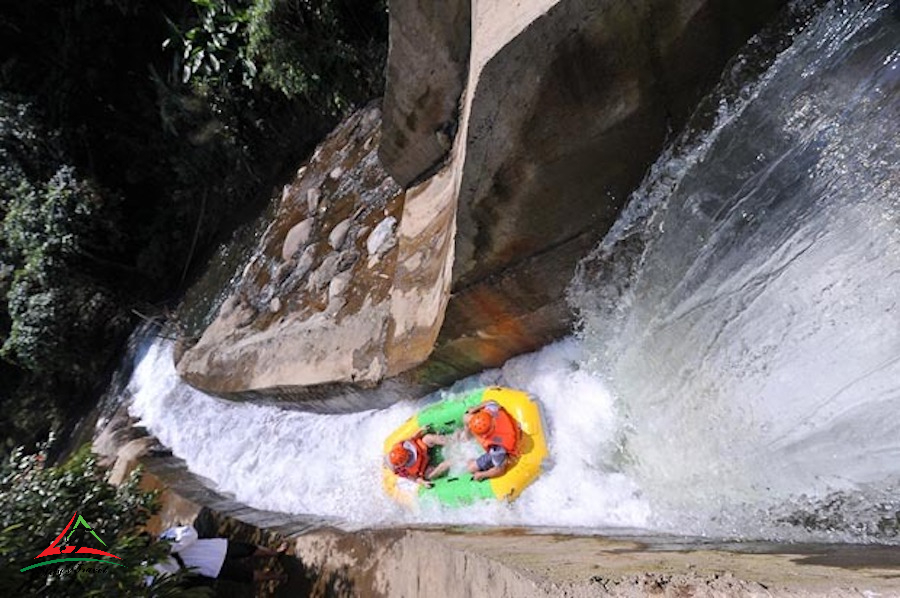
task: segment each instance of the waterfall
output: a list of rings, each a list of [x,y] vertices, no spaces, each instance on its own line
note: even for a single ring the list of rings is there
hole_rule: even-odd
[[[897,535],[895,487],[900,473],[900,422],[891,415],[900,409],[900,226],[900,24],[887,3],[844,3],[821,14],[755,85],[745,87],[745,101],[723,102],[719,120],[708,137],[657,167],[661,173],[634,196],[627,218],[582,265],[571,294],[583,320],[581,334],[594,369],[608,380],[622,413],[629,472],[651,502],[658,525],[705,533],[790,535],[792,521],[830,533],[867,536]],[[595,275],[624,260],[623,275],[611,283]]]
[[[581,531],[635,528],[712,537],[897,542],[900,494],[900,239],[900,20],[889,2],[837,2],[820,11],[762,71],[718,98],[712,124],[693,130],[662,156],[602,244],[583,260],[569,293],[582,324],[573,336],[424,399],[354,414],[324,415],[218,400],[181,384],[173,371],[170,344],[157,340],[142,357],[129,387],[132,413],[193,470],[252,507],[337,519],[345,525],[480,524],[577,528]],[[391,503],[380,490],[381,444],[385,436],[416,410],[447,392],[493,383],[522,388],[540,399],[547,422],[552,460],[545,473],[512,504],[489,503],[463,509],[425,507],[413,512]]]

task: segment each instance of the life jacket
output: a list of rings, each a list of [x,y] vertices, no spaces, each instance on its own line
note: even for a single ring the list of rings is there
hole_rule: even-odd
[[[494,445],[502,446],[506,450],[509,455],[514,457],[519,455],[518,449],[518,445],[521,438],[521,428],[518,422],[501,406],[496,414],[492,415],[494,423],[493,430],[488,434],[476,436],[476,438],[485,450]]]
[[[429,462],[428,453],[428,447],[423,440],[421,436],[416,436],[403,442],[404,446],[413,452],[414,458],[414,462],[409,466],[403,466],[394,468],[394,472],[400,476],[415,479],[423,477]]]

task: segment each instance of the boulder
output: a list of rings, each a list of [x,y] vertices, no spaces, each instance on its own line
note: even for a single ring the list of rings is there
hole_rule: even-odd
[[[319,400],[337,395],[362,397],[356,406],[374,406],[386,397],[418,395],[538,348],[571,332],[574,319],[566,303],[566,290],[579,260],[602,239],[672,133],[680,130],[734,52],[784,4],[784,0],[745,3],[734,0],[520,0],[513,11],[505,0],[429,2],[392,0],[390,52],[383,109],[371,106],[350,116],[277,193],[275,215],[236,288],[198,342],[179,355],[178,371],[190,384],[216,394]]]
[[[186,382],[210,393],[227,396],[323,397],[336,385],[347,384],[369,387],[428,358],[437,336],[449,296],[456,203],[439,178],[405,192],[382,169],[376,155],[380,130],[380,111],[374,104],[357,112],[339,127],[318,149],[278,198],[274,215],[241,276],[197,341],[177,355],[177,371]]]

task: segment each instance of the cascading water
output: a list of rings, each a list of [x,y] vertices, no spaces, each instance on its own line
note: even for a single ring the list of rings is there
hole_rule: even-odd
[[[523,388],[541,400],[547,421],[553,462],[543,476],[511,505],[489,503],[465,509],[426,508],[412,513],[393,505],[379,489],[382,438],[430,399],[354,414],[322,415],[212,399],[177,382],[171,363],[171,348],[162,340],[152,346],[137,367],[130,386],[132,413],[194,470],[250,506],[335,519],[347,526],[465,523],[602,529],[629,527],[722,537],[894,542],[898,532],[900,456],[900,272],[900,20],[888,3],[844,3],[826,7],[756,81],[742,85],[736,97],[723,102],[714,127],[662,158],[601,246],[584,260],[570,292],[583,323],[578,335],[456,385],[450,392],[491,382]]]
[[[203,394],[180,383],[173,369],[170,342],[159,340],[148,349],[135,370],[130,386],[131,412],[194,471],[206,477],[244,503],[259,508],[331,519],[345,527],[438,523],[604,527],[609,526],[643,527],[648,521],[649,507],[632,481],[613,466],[617,422],[611,397],[600,380],[580,369],[581,356],[579,344],[573,340],[560,342],[537,353],[512,360],[503,368],[460,383],[452,391],[499,383],[524,389],[541,398],[554,448],[563,451],[549,470],[512,505],[491,502],[460,509],[444,509],[436,505],[413,513],[392,502],[382,490],[381,462],[383,438],[434,397],[396,404],[389,408],[350,414],[319,414],[220,400]],[[462,464],[468,448],[463,446],[450,454]]]
[[[900,467],[900,335],[900,24],[887,3],[863,5],[846,3],[827,10],[773,65],[745,100],[724,107],[715,131],[687,156],[661,166],[666,175],[650,181],[630,206],[636,221],[626,220],[582,266],[583,277],[573,285],[573,297],[583,316],[586,351],[611,384],[626,423],[625,453],[631,457],[628,470],[653,506],[656,522],[666,527],[716,534],[790,535],[790,521],[814,522],[825,531],[862,536],[897,534],[897,525],[886,526],[899,507],[891,495]],[[603,260],[616,259],[617,247],[627,247],[628,279],[609,284],[593,282],[588,272],[605,270]],[[824,503],[847,503],[847,510],[825,513]],[[860,493],[871,496],[866,507],[849,498]],[[673,184],[670,171],[682,168]]]

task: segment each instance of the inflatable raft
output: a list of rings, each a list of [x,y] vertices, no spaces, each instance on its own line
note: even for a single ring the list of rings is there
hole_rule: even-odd
[[[516,453],[511,464],[502,476],[476,482],[468,471],[460,474],[452,473],[432,480],[432,487],[428,488],[400,478],[385,464],[383,468],[383,484],[388,495],[398,502],[409,505],[428,500],[435,500],[445,505],[458,506],[472,503],[479,500],[490,499],[511,501],[518,497],[524,489],[540,475],[543,462],[548,453],[544,429],[538,404],[525,392],[503,387],[489,387],[454,396],[430,405],[410,418],[385,439],[383,450],[386,457],[395,444],[413,436],[421,427],[438,434],[453,434],[464,428],[463,417],[467,409],[488,401],[494,401],[503,407],[520,426],[521,432]],[[439,447],[435,455],[436,464],[443,458]]]

